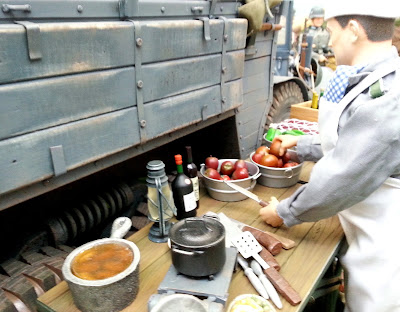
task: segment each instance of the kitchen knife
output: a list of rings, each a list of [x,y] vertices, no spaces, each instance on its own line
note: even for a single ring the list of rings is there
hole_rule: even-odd
[[[270,203],[266,202],[265,202],[258,197],[258,196],[244,188],[236,184],[226,180],[223,180],[227,185],[239,192],[254,200],[264,207],[268,205]]]
[[[242,231],[250,231],[254,236],[258,236],[258,235],[254,233],[259,232],[260,232],[267,235],[273,239],[275,239],[281,242],[283,248],[286,249],[290,249],[294,247],[295,247],[296,243],[292,240],[281,236],[274,233],[266,232],[265,232],[261,230],[250,226],[237,220],[231,218],[231,221],[237,225]]]
[[[262,283],[272,301],[276,306],[278,309],[282,309],[282,303],[278,294],[276,290],[272,284],[268,279],[264,273],[260,265],[257,261],[253,260],[252,260],[250,264],[250,266],[253,271],[258,277]]]
[[[245,274],[246,275],[253,286],[262,297],[266,299],[270,299],[268,293],[263,284],[261,281],[250,267],[248,263],[242,256],[238,255],[237,260],[240,265],[243,269]],[[273,288],[272,284],[271,285]]]

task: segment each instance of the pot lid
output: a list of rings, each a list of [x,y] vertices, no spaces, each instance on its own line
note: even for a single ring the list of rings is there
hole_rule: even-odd
[[[169,233],[169,236],[172,242],[179,245],[187,247],[205,247],[216,244],[221,241],[225,239],[225,229],[223,225],[217,220],[211,218],[205,217],[195,217],[191,218],[187,218],[180,221],[172,226]]]

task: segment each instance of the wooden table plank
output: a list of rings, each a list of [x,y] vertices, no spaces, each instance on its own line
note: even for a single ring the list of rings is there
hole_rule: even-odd
[[[212,199],[205,193],[203,188],[201,194],[200,205],[198,216],[202,215],[208,211],[223,212],[230,217],[265,231],[274,232],[284,237],[290,238],[296,242],[297,246],[289,250],[283,250],[275,257],[281,266],[280,273],[302,297],[303,301],[300,305],[293,307],[282,298],[283,307],[281,311],[286,312],[302,311],[305,306],[310,295],[332,260],[343,237],[343,233],[337,217],[331,218],[314,223],[306,223],[289,228],[283,226],[278,229],[273,228],[264,223],[259,217],[259,204],[251,199],[247,199],[239,202],[223,202]],[[160,244],[151,242],[147,237],[151,223],[127,239],[136,243],[141,253],[140,268],[140,284],[138,296],[131,305],[123,310],[123,312],[147,312],[147,303],[151,295],[156,294],[158,287],[165,276],[171,264],[171,258],[170,251],[166,243]],[[47,292],[39,298],[39,312],[55,311],[60,312],[79,312],[74,304],[66,282],[62,282]],[[235,297],[244,293],[257,293],[241,270],[237,270],[233,275],[229,290],[228,304]],[[253,191],[257,195],[264,200],[268,201],[272,195],[281,200],[289,196],[302,184],[297,184],[290,188],[273,189],[262,186],[257,184]],[[301,181],[308,181],[309,173],[312,168],[313,163],[305,163],[300,177]]]

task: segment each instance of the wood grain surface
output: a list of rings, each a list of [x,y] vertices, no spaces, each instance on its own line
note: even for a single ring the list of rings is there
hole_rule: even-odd
[[[343,237],[343,232],[337,217],[330,218],[313,223],[306,223],[289,228],[282,225],[279,229],[273,228],[264,223],[258,216],[259,204],[249,198],[239,202],[222,202],[213,199],[205,193],[203,188],[198,216],[208,211],[221,212],[232,218],[264,231],[268,231],[293,240],[297,246],[288,250],[282,250],[275,258],[281,267],[279,272],[282,276],[300,296],[302,300],[299,305],[293,306],[282,297],[283,309],[279,311],[287,312],[302,311],[306,305],[309,297],[336,254],[340,243]],[[147,312],[147,303],[151,295],[156,294],[159,285],[165,276],[171,264],[170,252],[166,243],[158,244],[152,242],[147,238],[151,223],[127,239],[136,243],[141,253],[140,268],[140,284],[138,296],[131,305],[124,309],[123,312]],[[55,311],[60,312],[80,312],[75,306],[66,282],[62,282],[37,299],[39,312]],[[229,297],[226,307],[236,296],[247,293],[257,294],[242,270],[237,270],[233,275],[229,290]],[[289,196],[302,184],[298,184],[289,188],[269,188],[257,184],[253,191],[256,195],[265,200],[269,200],[272,195],[281,200]],[[313,163],[305,163],[300,177],[300,181],[308,181],[309,173],[312,168]]]

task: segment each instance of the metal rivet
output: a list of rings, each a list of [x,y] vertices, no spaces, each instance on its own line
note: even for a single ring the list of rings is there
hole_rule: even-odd
[[[140,125],[142,128],[146,127],[146,120],[141,120],[140,123]]]
[[[77,11],[80,13],[84,12],[83,11],[83,6],[82,5],[78,5],[77,7]]]
[[[223,67],[222,69],[222,73],[225,74],[227,71],[227,67]]]
[[[161,12],[164,13],[165,11],[165,7],[161,7]]]
[[[238,137],[241,139],[243,139],[243,136],[241,135]]]
[[[221,99],[222,103],[226,103],[227,100],[226,97],[222,97],[222,101]]]
[[[136,45],[140,47],[140,45],[141,47],[143,43],[143,39],[141,38],[137,38],[136,41]]]
[[[223,7],[221,5],[220,9],[221,13],[223,11]]]
[[[143,81],[139,80],[137,83],[137,86],[140,90],[143,86]]]
[[[224,35],[224,41],[227,41],[228,39],[228,35]]]

